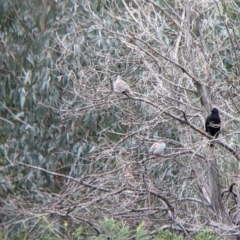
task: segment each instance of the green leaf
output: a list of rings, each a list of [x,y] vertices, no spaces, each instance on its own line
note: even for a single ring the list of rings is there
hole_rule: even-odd
[[[21,109],[23,109],[25,102],[27,93],[26,93],[24,88],[22,88],[19,90],[20,104]]]

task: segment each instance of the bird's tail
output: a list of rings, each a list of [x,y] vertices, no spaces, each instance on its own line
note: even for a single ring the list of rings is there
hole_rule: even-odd
[[[110,77],[109,81],[110,80],[111,91],[114,92],[114,87],[112,79]]]
[[[127,91],[123,91],[122,93],[130,98],[134,98],[136,96],[132,93],[134,92]]]

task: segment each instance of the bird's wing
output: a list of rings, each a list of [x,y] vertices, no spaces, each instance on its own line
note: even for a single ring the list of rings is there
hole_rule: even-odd
[[[155,143],[150,147],[149,152],[152,153],[155,151],[156,147],[156,143]]]
[[[114,83],[113,90],[114,88],[114,92],[117,92],[122,93],[129,97],[133,97],[135,96],[132,92],[128,84],[122,80],[121,79],[117,79]]]
[[[162,154],[164,151],[166,146],[165,143],[159,143],[156,148],[154,152],[154,154]]]
[[[131,90],[128,84],[122,80],[118,80],[118,82],[117,83],[119,88],[123,91],[128,92],[126,91],[131,92]]]

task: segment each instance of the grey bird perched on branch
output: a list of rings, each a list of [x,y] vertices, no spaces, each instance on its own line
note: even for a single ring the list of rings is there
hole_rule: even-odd
[[[111,79],[110,78],[112,90],[113,92],[125,94],[126,96],[131,97],[129,98],[135,97],[130,88],[128,84],[124,81],[122,79],[120,75],[118,75],[115,81],[111,81],[113,80]]]
[[[149,151],[149,153],[153,154],[155,157],[156,158],[162,155],[162,153],[164,153],[166,146],[167,145],[163,142],[161,141],[157,141],[159,142],[154,143],[151,147]]]
[[[220,130],[221,119],[220,119],[218,110],[217,108],[213,108],[211,111],[211,113],[206,119],[205,125],[206,131],[207,133],[216,138],[218,137]],[[212,143],[211,142],[210,147],[214,147],[214,144]]]

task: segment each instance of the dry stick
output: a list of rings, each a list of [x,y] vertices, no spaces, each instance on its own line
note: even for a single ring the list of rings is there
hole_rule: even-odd
[[[202,129],[201,129],[197,127],[188,120],[185,112],[181,110],[180,111],[182,112],[184,119],[184,120],[177,116],[173,114],[161,109],[161,111],[165,113],[167,115],[178,121],[183,124],[187,125],[191,128],[199,133],[204,136],[211,140],[215,139],[215,142],[225,148],[232,153],[235,158],[240,161],[240,155],[238,152],[228,145],[219,140],[217,140]],[[132,99],[144,102],[154,107],[155,108],[160,109],[157,105],[151,102],[147,99],[140,98],[134,97]]]
[[[4,118],[0,117],[0,121],[1,120],[11,125],[12,126],[16,125],[15,124],[8,120]]]
[[[228,145],[219,140],[217,140],[212,136],[211,136],[208,134],[203,130],[196,127],[195,125],[188,121],[187,116],[186,118],[186,113],[182,111],[180,112],[182,112],[187,125],[191,127],[193,129],[209,139],[215,139],[215,142],[219,144],[220,145],[225,148],[233,154],[237,159],[238,160],[240,161],[240,157],[238,153],[239,152],[237,152],[232,148]]]
[[[181,21],[181,19],[171,7],[166,1],[164,1],[167,6],[171,11],[171,13],[174,13],[172,14],[168,13],[168,12],[155,2],[151,0],[145,0],[150,3],[155,7],[158,9],[171,20],[172,20],[172,21],[180,31],[184,33],[184,29],[182,27],[173,16],[174,15],[178,16],[176,17],[179,18]]]
[[[26,124],[27,123],[23,121],[16,115],[7,107],[2,103],[0,101],[0,103],[2,106],[4,108],[12,115],[13,119],[18,121],[22,123],[22,124]]]
[[[222,16],[221,11],[217,2],[214,0],[215,3],[217,7],[219,14],[219,15],[221,18],[225,26],[227,33],[228,33],[230,42],[232,46],[233,51],[235,58],[236,63],[237,63],[236,65],[238,73],[238,75],[240,70],[239,69],[238,59],[238,55],[236,51],[235,44],[234,46],[233,40],[230,33],[229,27],[227,25],[223,15]],[[223,1],[221,0],[222,4],[224,5]],[[235,41],[236,43],[236,40]]]
[[[98,190],[104,191],[104,192],[116,195],[117,194],[121,193],[121,192],[126,190],[126,188],[122,188],[113,192],[112,193],[112,189],[108,189],[100,187],[98,187],[94,185],[87,183],[80,179],[73,178],[73,177],[62,174],[56,173],[45,169],[40,167],[27,164],[22,163],[18,161],[17,162],[18,164],[23,166],[38,170],[43,171],[47,173],[52,174],[52,175],[62,177],[78,183],[85,186],[85,187],[92,188]],[[98,201],[102,199],[103,198],[99,198],[99,199],[95,201]]]
[[[127,189],[123,188],[119,190],[113,193],[111,193],[111,190],[104,188],[97,187],[93,185],[86,183],[81,180],[79,180],[70,176],[65,175],[56,173],[51,171],[49,171],[43,168],[26,164],[20,162],[16,162],[20,165],[28,167],[34,169],[46,172],[47,173],[51,174],[55,176],[58,176],[63,177],[76,182],[85,186],[88,187],[99,190],[112,194],[118,194],[123,191]],[[79,217],[75,217],[78,219],[82,221],[83,221],[91,226],[97,232],[98,236],[101,232],[96,226],[89,221],[87,220],[85,220]],[[67,214],[65,215],[64,216],[64,217],[68,216],[68,214],[72,211],[68,208]],[[99,198],[97,201],[101,200],[103,198]]]
[[[168,207],[171,212],[174,213],[174,208],[171,204],[168,199],[161,195],[155,192],[150,190],[149,193],[152,194],[163,201],[164,203],[165,201],[165,203]]]
[[[153,51],[153,52],[167,61],[171,63],[180,69],[181,69],[182,72],[187,74],[194,82],[199,83],[199,80],[189,72],[182,66],[176,62],[165,56],[155,49],[153,48],[148,44],[139,38],[138,38],[130,34],[130,38],[129,36],[124,36],[132,40],[136,40],[140,42],[146,46]],[[145,50],[145,49],[135,42],[135,45],[148,55],[154,59],[156,62],[157,60],[150,52],[150,51]]]
[[[99,229],[91,222],[86,219],[85,219],[78,217],[74,217],[77,219],[88,224],[89,225],[96,231],[99,236],[101,233],[100,229]]]
[[[197,127],[188,120],[185,112],[181,110],[180,111],[182,112],[184,119],[184,120],[177,116],[166,111],[161,109],[161,111],[165,113],[167,115],[178,121],[183,124],[185,124],[199,133],[204,136],[211,140],[213,140],[220,145],[225,148],[232,153],[235,158],[240,161],[240,155],[238,152],[228,145],[219,140],[217,140],[202,129],[201,129]],[[149,100],[145,98],[146,99],[135,97],[130,97],[130,98],[135,100],[144,102],[154,107],[155,108],[160,109],[158,106]]]
[[[45,169],[40,167],[27,164],[19,162],[18,160],[17,162],[18,164],[23,166],[38,170],[51,174],[55,176],[57,176],[65,178],[78,183],[87,187],[99,190],[106,192],[111,192],[111,189],[102,188],[91,184],[89,184],[80,179],[73,178],[73,177],[62,174],[56,173]]]

